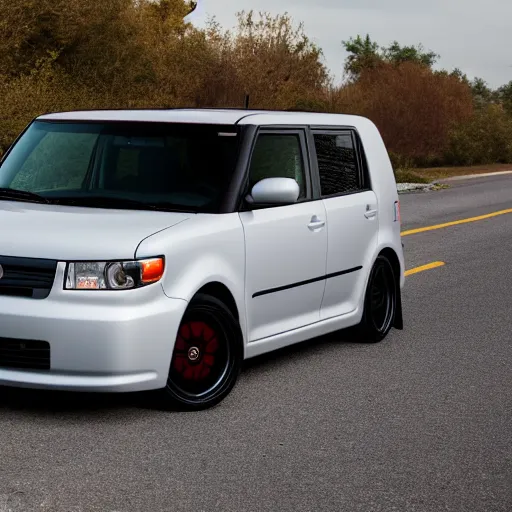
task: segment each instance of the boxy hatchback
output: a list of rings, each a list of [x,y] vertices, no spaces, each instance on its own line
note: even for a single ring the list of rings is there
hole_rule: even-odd
[[[400,233],[399,203],[393,170],[379,131],[368,119],[346,115],[236,110],[181,110],[90,111],[47,114],[34,119],[5,155],[0,166],[0,385],[109,393],[153,390],[163,405],[191,409],[211,407],[226,397],[235,385],[243,360],[321,335],[350,327],[361,342],[381,342],[392,328],[403,329],[401,292],[404,282],[404,263]]]

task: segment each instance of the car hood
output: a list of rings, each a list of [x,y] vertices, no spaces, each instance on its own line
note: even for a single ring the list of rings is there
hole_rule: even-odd
[[[73,260],[109,260],[134,258],[138,246],[142,240],[158,232],[187,220],[194,214],[132,210],[120,210],[63,206],[6,201],[0,201],[0,255],[33,258],[53,259],[62,261]]]

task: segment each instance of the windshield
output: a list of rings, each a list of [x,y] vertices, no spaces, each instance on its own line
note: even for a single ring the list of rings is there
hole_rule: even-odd
[[[0,189],[5,190],[0,200],[8,196],[10,189],[37,194],[43,201],[80,206],[126,208],[141,208],[215,213],[219,208],[235,166],[238,149],[238,136],[234,126],[188,124],[132,123],[53,122],[35,121],[19,140],[0,167]],[[16,200],[27,200],[24,195],[17,193]]]

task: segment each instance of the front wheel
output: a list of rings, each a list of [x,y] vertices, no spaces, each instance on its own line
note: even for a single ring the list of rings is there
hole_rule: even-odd
[[[213,296],[199,294],[191,302],[180,324],[172,358],[166,387],[163,391],[165,401],[169,406],[181,409],[196,410],[205,409],[216,405],[228,395],[236,383],[242,365],[243,355],[243,345],[241,332],[238,323],[229,309],[220,301]]]
[[[384,256],[379,255],[371,271],[365,297],[363,318],[356,330],[358,340],[363,342],[374,343],[380,342],[387,336],[393,325],[397,309],[397,283],[391,262]]]

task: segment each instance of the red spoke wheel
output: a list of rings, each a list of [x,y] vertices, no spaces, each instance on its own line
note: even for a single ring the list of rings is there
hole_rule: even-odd
[[[175,346],[174,354],[171,371],[182,379],[185,384],[196,385],[206,381],[217,368],[220,359],[224,354],[222,354],[222,348],[219,344],[216,331],[204,319],[181,324]]]
[[[166,395],[175,404],[188,409],[202,409],[213,406],[225,398],[234,386],[242,364],[243,352],[242,337],[238,323],[229,309],[219,299],[206,295],[199,295],[194,298],[186,312],[178,330],[165,391]]]

